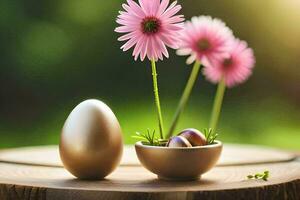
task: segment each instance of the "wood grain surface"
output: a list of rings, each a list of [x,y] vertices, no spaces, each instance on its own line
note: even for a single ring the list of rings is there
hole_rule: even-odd
[[[229,163],[224,155],[223,159],[223,163],[204,175],[201,180],[186,182],[169,182],[160,180],[153,174],[149,172],[131,159],[131,161],[126,162],[127,158],[134,156],[133,152],[129,149],[123,160],[121,165],[110,175],[104,180],[98,181],[86,181],[76,179],[57,163],[59,159],[57,154],[52,154],[54,147],[36,147],[27,148],[28,152],[23,153],[18,149],[4,150],[0,152],[0,157],[2,161],[0,164],[0,199],[52,199],[57,200],[66,199],[83,200],[106,199],[163,199],[178,200],[185,199],[189,200],[196,199],[280,199],[285,199],[300,200],[300,159],[294,157],[295,154],[286,152],[274,151],[274,154],[279,152],[279,155],[289,155],[289,159],[279,160],[270,160],[266,157],[267,163],[258,162],[248,163],[244,162],[246,157],[259,157],[258,151],[264,151],[261,147],[253,148],[252,154],[248,146],[236,146],[224,145],[230,153],[230,148],[239,148],[232,152],[231,157],[235,157],[235,163]],[[246,175],[264,171],[265,170],[270,170],[270,178],[268,181],[258,180],[247,180]],[[54,157],[49,157],[43,153],[48,151]],[[240,164],[236,161],[242,156]],[[26,158],[19,160],[22,156],[26,156]],[[29,160],[36,161],[30,164]],[[18,163],[12,163],[17,159]],[[12,156],[4,155],[7,153]],[[30,156],[29,152],[33,152]],[[48,163],[44,162],[48,159]]]
[[[263,163],[282,162],[293,160],[296,156],[296,152],[293,153],[277,149],[258,146],[250,145],[225,144],[223,150],[222,155],[217,165],[220,166],[236,165],[255,164]],[[59,157],[58,148],[57,146],[39,146],[37,147],[28,147],[16,148],[12,149],[0,150],[0,161],[23,164],[31,164],[35,165],[48,166],[61,167],[63,166]],[[129,166],[135,165],[137,166],[141,164],[138,160],[133,146],[125,146],[121,163],[122,166],[128,165]]]

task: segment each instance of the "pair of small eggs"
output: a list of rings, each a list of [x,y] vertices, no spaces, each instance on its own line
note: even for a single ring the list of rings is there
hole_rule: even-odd
[[[176,136],[172,137],[168,140],[167,147],[186,147],[199,146],[203,146],[207,144],[207,141],[205,135],[199,131],[200,130],[189,128],[191,129],[186,129],[182,131]]]

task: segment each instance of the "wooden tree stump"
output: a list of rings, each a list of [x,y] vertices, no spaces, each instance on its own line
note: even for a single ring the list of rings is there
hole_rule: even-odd
[[[90,181],[78,180],[70,174],[63,168],[59,158],[57,146],[20,148],[4,150],[0,150],[0,200],[21,199],[51,199],[57,200],[70,199],[76,200],[115,199],[121,200],[130,199],[163,199],[178,200],[185,199],[189,200],[196,199],[264,199],[268,200],[279,199],[285,199],[300,200],[300,159],[293,153],[253,146],[237,145],[225,145],[222,158],[218,164],[214,169],[203,175],[201,180],[186,182],[171,182],[160,180],[153,174],[142,167],[139,163],[132,147],[125,147],[124,156],[120,166],[104,180],[98,181]],[[258,180],[247,180],[246,175],[265,171],[270,170],[270,177],[268,181]]]

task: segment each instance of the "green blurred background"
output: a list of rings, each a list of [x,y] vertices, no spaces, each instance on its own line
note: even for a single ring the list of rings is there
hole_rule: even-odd
[[[70,111],[81,101],[90,98],[99,98],[111,106],[123,127],[125,143],[134,143],[131,135],[138,131],[157,128],[155,108],[153,101],[151,75],[149,62],[134,62],[130,52],[123,53],[120,49],[121,43],[117,42],[118,34],[114,33],[115,19],[121,6],[122,0],[13,0],[0,0],[0,148],[20,146],[54,144],[58,143],[61,128]],[[223,19],[234,31],[236,36],[247,41],[255,52],[257,63],[253,76],[244,84],[227,91],[219,127],[220,140],[227,142],[260,144],[291,149],[300,149],[300,19],[300,0],[221,0],[217,1],[203,0],[181,0],[184,15],[188,19],[195,15],[209,15]],[[185,58],[176,56],[171,49],[171,59],[158,63],[159,82],[163,113],[166,126],[168,127],[177,103],[192,67],[185,65]],[[200,76],[190,101],[177,130],[189,127],[193,127],[201,129],[207,126],[216,87],[207,82]]]

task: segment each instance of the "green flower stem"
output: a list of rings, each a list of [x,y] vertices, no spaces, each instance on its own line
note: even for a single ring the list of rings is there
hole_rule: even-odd
[[[209,128],[210,127],[214,133],[217,127],[218,122],[221,110],[222,104],[223,99],[226,87],[225,80],[226,79],[222,78],[218,85],[217,91],[215,96],[213,108],[211,116]]]
[[[158,88],[157,78],[156,65],[155,60],[151,60],[152,71],[153,83],[154,92],[155,102],[157,110],[159,125],[160,134],[160,138],[163,139],[164,137],[164,131],[163,120],[161,111],[159,95]]]
[[[194,85],[199,73],[200,68],[201,64],[199,61],[196,61],[194,65],[191,73],[186,86],[180,100],[176,111],[172,121],[171,126],[168,132],[167,137],[168,138],[172,136],[174,131],[176,127],[180,117],[186,105],[189,98]]]

